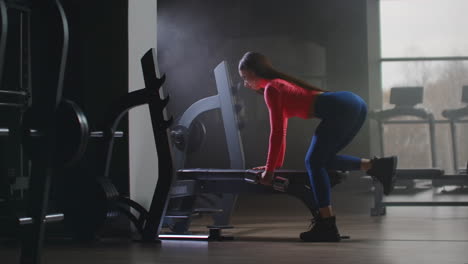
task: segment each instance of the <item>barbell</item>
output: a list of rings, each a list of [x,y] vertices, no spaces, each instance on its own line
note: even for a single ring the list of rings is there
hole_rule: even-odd
[[[70,100],[62,100],[58,107],[54,116],[52,116],[55,131],[54,136],[56,140],[54,158],[55,165],[61,167],[70,167],[80,160],[86,150],[89,138],[98,138],[106,136],[103,131],[90,131],[88,120],[82,109],[77,104]],[[43,122],[44,118],[39,116],[39,112],[32,108],[28,108],[25,112],[20,127],[20,140],[26,155],[32,158],[38,158],[40,152],[38,148],[40,148],[39,141],[48,133],[51,128],[47,128]],[[0,136],[13,136],[9,128],[0,128]],[[113,136],[116,137],[123,137],[123,132],[117,130]]]

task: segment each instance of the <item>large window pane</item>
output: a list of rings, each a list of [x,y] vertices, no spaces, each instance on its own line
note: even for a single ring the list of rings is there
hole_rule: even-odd
[[[444,56],[468,56],[468,34],[465,33],[468,26],[468,15],[467,17],[468,4],[468,0],[381,0],[380,7],[382,53],[382,57],[421,57]]]
[[[391,87],[406,86],[422,86],[424,89],[423,104],[416,107],[424,107],[433,113],[437,121],[435,135],[437,156],[437,166],[449,172],[453,171],[453,156],[451,146],[451,137],[449,124],[442,114],[442,110],[465,107],[467,103],[462,103],[462,87],[468,85],[468,61],[394,61],[390,62],[382,62],[382,73],[383,101],[384,109],[395,107],[389,104],[390,91]],[[384,130],[385,150],[386,154],[394,154],[401,157],[400,168],[426,168],[431,166],[428,126],[423,124],[391,124],[386,126]],[[467,123],[457,124],[458,137],[456,141],[459,148],[457,160],[460,166],[465,166],[468,153],[467,129]]]
[[[394,107],[389,104],[389,100],[390,88],[400,86],[420,86],[424,87],[424,92],[423,105],[432,111],[437,119],[443,118],[441,114],[443,110],[455,108],[464,106],[465,104],[461,102],[462,92],[462,87],[468,85],[468,61],[400,61],[396,62],[382,62],[382,86],[384,91],[383,102],[384,108]]]

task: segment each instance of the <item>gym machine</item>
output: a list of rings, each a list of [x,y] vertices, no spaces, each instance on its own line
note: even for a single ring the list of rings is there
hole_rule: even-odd
[[[76,194],[70,194],[70,201],[64,207],[71,206],[64,209],[65,216],[71,219],[71,227],[75,235],[79,235],[78,239],[88,241],[94,239],[98,231],[109,217],[124,215],[133,223],[139,233],[141,242],[160,242],[157,235],[160,229],[168,198],[170,187],[173,180],[173,172],[168,139],[166,132],[172,121],[164,119],[163,110],[169,101],[169,97],[160,99],[159,91],[165,79],[156,77],[154,58],[155,58],[155,50],[151,49],[142,57],[141,61],[145,84],[145,88],[131,92],[123,96],[111,107],[107,114],[100,134],[104,137],[98,153],[102,154],[100,163],[104,164],[103,171],[99,172],[97,177],[91,184],[92,200],[84,202]],[[131,109],[148,103],[151,119],[159,160],[159,176],[151,204],[149,210],[127,197],[121,194],[110,179],[110,169],[115,135],[117,127],[121,119]],[[72,200],[74,205],[68,205]]]
[[[46,224],[64,220],[64,213],[56,213],[49,203],[53,182],[62,177],[63,168],[74,166],[85,153],[89,137],[103,137],[103,132],[90,132],[87,119],[80,107],[72,101],[63,98],[63,83],[69,47],[69,34],[68,21],[60,0],[0,0],[1,29],[0,44],[0,77],[2,102],[0,106],[2,110],[19,110],[18,126],[0,128],[0,136],[8,137],[8,143],[13,142],[12,147],[20,149],[20,161],[19,172],[12,170],[16,180],[23,179],[21,188],[28,191],[23,206],[19,200],[7,198],[1,200],[0,227],[11,230],[20,234],[21,254],[20,263],[41,263],[41,254]],[[20,75],[15,81],[5,80],[10,78],[10,72],[14,68]],[[30,162],[27,166],[23,166],[24,161]],[[31,94],[34,87],[34,98]]]
[[[23,154],[19,147],[21,140],[19,134],[21,120],[25,110],[31,106],[31,82],[30,33],[30,27],[31,11],[28,4],[19,2],[3,0],[0,3],[0,49],[0,109],[2,112],[2,127],[8,127],[13,133],[2,142],[5,150],[9,150],[8,154],[4,154],[3,161],[5,170],[2,174],[4,186],[0,192],[1,197],[7,199],[11,190],[19,190],[21,196],[24,189],[25,178],[18,176],[23,175]]]
[[[372,119],[376,120],[379,128],[381,157],[385,152],[383,136],[384,125],[393,124],[428,124],[428,129],[432,168],[418,169],[397,169],[396,176],[397,180],[396,185],[412,186],[415,180],[427,180],[431,182],[432,187],[440,187],[448,185],[468,185],[468,179],[467,174],[453,175],[444,174],[446,172],[438,167],[435,143],[435,124],[440,123],[445,121],[435,120],[433,114],[427,109],[415,106],[423,101],[423,87],[395,87],[391,89],[390,98],[390,103],[395,105],[393,109],[371,111],[369,115]],[[426,202],[410,201],[388,202],[383,200],[383,190],[382,186],[374,181],[374,206],[371,210],[371,216],[378,216],[386,214],[386,206],[468,206],[468,202],[458,201],[451,202],[445,201],[430,201]],[[445,116],[451,120],[452,128],[466,110],[461,109],[445,111]],[[394,117],[404,117],[406,116],[416,117],[420,120],[395,120]],[[455,143],[455,138],[454,129],[452,129],[452,139]]]
[[[27,104],[28,107],[21,122],[21,127],[14,131],[20,133],[20,141],[30,158],[31,162],[31,172],[25,216],[10,215],[1,217],[2,227],[19,228],[21,235],[21,253],[20,260],[22,264],[41,263],[41,253],[46,223],[61,221],[64,215],[59,213],[47,215],[50,187],[51,181],[63,160],[58,154],[59,145],[57,132],[57,123],[66,113],[71,113],[72,118],[80,119],[81,111],[74,104],[62,99],[63,81],[68,44],[68,27],[67,20],[60,2],[55,0],[23,1],[8,1],[0,0],[0,9],[2,28],[0,43],[0,57],[1,62],[0,71],[3,75],[8,33],[8,9],[15,9],[20,11],[25,26],[21,36],[21,52],[23,56],[21,61],[21,88],[29,89],[30,85],[41,88],[41,92],[29,103],[28,93],[21,91],[6,92],[1,93],[27,98],[28,102],[20,104],[7,102],[1,106],[5,107],[22,108]],[[67,158],[79,158],[80,153],[74,151]],[[86,123],[79,123],[80,131],[87,131]],[[43,47],[52,45],[55,47],[43,50]],[[79,142],[78,149],[87,143]],[[10,132],[3,129],[3,133]]]
[[[258,175],[262,171],[245,170],[244,157],[233,96],[231,92],[233,88],[227,64],[224,60],[214,70],[215,77],[218,94],[213,96],[202,99],[196,102],[186,110],[171,129],[170,133],[172,141],[177,172],[177,181],[174,182],[170,192],[170,202],[164,221],[165,225],[170,228],[171,232],[167,234],[159,234],[160,239],[205,239],[214,240],[233,239],[222,235],[222,230],[233,228],[230,224],[230,219],[238,194],[243,193],[283,193],[294,197],[302,201],[314,216],[313,202],[310,193],[309,179],[306,171],[288,170],[276,170],[274,183],[272,187],[256,184]],[[185,168],[185,161],[188,149],[190,133],[203,134],[203,125],[198,124],[196,120],[199,115],[218,108],[221,112],[231,169],[193,169]],[[209,235],[192,235],[189,230],[192,216],[204,214],[212,215],[214,221],[213,225],[208,226]],[[332,185],[336,185],[346,177],[347,173],[343,172],[329,171]],[[204,198],[209,200],[209,207],[196,208],[196,199],[206,195],[210,195]]]
[[[129,93],[124,96],[110,107],[104,122],[101,126],[102,130],[90,132],[86,116],[78,106],[71,101],[62,99],[55,112],[55,117],[51,119],[54,123],[54,136],[55,140],[53,145],[45,145],[43,141],[49,130],[42,128],[44,119],[40,117],[33,101],[33,108],[27,110],[23,122],[23,147],[33,160],[43,158],[37,151],[41,149],[52,150],[55,145],[53,164],[54,170],[63,175],[64,168],[75,170],[77,164],[84,155],[88,145],[89,137],[101,138],[100,147],[104,166],[96,179],[84,181],[81,179],[65,178],[65,174],[54,180],[61,190],[60,199],[54,204],[64,212],[47,216],[44,220],[48,222],[63,220],[65,215],[66,228],[70,230],[77,240],[88,241],[94,239],[97,231],[101,228],[107,218],[120,213],[126,215],[133,223],[140,233],[142,242],[159,242],[157,237],[163,212],[151,208],[164,208],[172,180],[172,163],[170,159],[166,161],[167,156],[160,154],[159,159],[162,164],[159,169],[160,175],[165,175],[159,178],[150,210],[146,210],[142,206],[121,194],[109,178],[114,139],[123,136],[122,132],[117,130],[118,123],[130,109],[147,103],[150,109],[156,143],[158,150],[164,149],[165,153],[169,153],[166,131],[172,121],[164,121],[162,110],[168,102],[168,98],[161,100],[159,96],[159,90],[165,78],[156,78],[154,62],[154,48],[143,55],[142,64],[146,88]],[[21,225],[33,222],[32,217],[25,217],[15,220],[10,217],[2,217],[0,222],[11,224],[16,221]],[[42,200],[48,201],[52,175],[47,180],[47,192]],[[0,131],[0,135],[9,135],[13,132],[4,127]],[[83,190],[78,187],[85,183],[86,196],[82,195]],[[33,178],[32,176],[29,192],[33,192]],[[40,251],[37,251],[35,261],[39,262]],[[44,239],[41,233],[40,244]],[[44,211],[49,207],[45,203]]]

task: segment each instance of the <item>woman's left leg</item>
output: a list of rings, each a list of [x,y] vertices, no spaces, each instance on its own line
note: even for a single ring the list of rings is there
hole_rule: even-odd
[[[337,153],[350,143],[362,126],[365,120],[367,113],[367,107],[362,99],[352,94],[348,94],[340,95],[342,100],[348,98],[349,104],[338,116],[331,111],[327,111],[331,116],[324,116],[312,139],[312,141],[306,156],[306,168],[308,172],[315,201],[318,208],[324,208],[330,205],[330,182],[326,169],[347,170],[359,170],[361,167],[361,158],[345,155],[337,155]],[[327,107],[334,107],[331,103]],[[334,109],[335,111],[340,109]]]
[[[345,170],[355,170],[360,169],[361,159],[356,157],[342,155],[336,156],[338,152],[351,142],[362,126],[367,113],[367,107],[362,99],[351,93],[337,93],[326,96],[337,98],[328,98],[329,102],[325,107],[321,105],[322,117],[322,121],[318,127],[312,141],[306,156],[306,167],[309,174],[311,185],[311,191],[317,208],[320,212],[320,217],[314,220],[314,226],[310,231],[302,233],[300,237],[305,241],[315,242],[326,241],[340,241],[340,236],[335,222],[335,218],[331,209],[331,194],[329,177],[325,168],[331,168]],[[333,104],[334,99],[339,103]],[[342,107],[336,107],[337,104]]]

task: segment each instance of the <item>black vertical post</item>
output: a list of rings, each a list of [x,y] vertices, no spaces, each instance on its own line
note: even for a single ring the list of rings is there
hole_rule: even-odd
[[[8,29],[8,17],[7,8],[6,4],[4,0],[0,0],[0,88],[3,84],[2,79],[3,81],[3,70],[5,59],[6,45],[7,41]]]
[[[51,167],[44,164],[40,164],[40,160],[35,160],[39,162],[33,163],[32,176],[30,182],[30,186],[27,215],[33,218],[33,223],[25,226],[22,229],[22,242],[21,257],[20,264],[41,264],[42,247],[44,236],[44,220],[46,213],[46,209],[48,205],[48,196],[50,188],[50,183],[53,172]]]
[[[24,227],[22,231],[22,243],[20,264],[40,264],[42,260],[42,249],[44,236],[45,220],[48,204],[51,180],[54,174],[55,166],[54,162],[56,137],[55,117],[57,108],[62,99],[63,81],[68,48],[68,23],[63,9],[59,0],[33,0],[32,5],[31,21],[32,25],[32,62],[33,66],[32,73],[32,89],[35,89],[35,96],[32,102],[32,110],[29,117],[30,125],[36,124],[38,130],[43,132],[43,137],[35,147],[32,159],[32,171],[28,195],[27,214],[33,219],[33,223]],[[34,127],[25,126],[27,130]]]
[[[158,168],[159,175],[149,212],[149,215],[143,230],[143,241],[158,241],[157,237],[160,231],[167,206],[169,198],[169,194],[173,178],[173,168],[168,136],[167,130],[173,120],[165,120],[163,112],[170,98],[161,99],[160,96],[154,96],[149,103],[149,107],[155,140],[157,149],[159,169]],[[156,75],[155,58],[155,50],[151,48],[143,57],[141,61],[143,70],[145,85],[148,92],[158,95],[162,84],[164,81],[164,75],[160,80]]]

